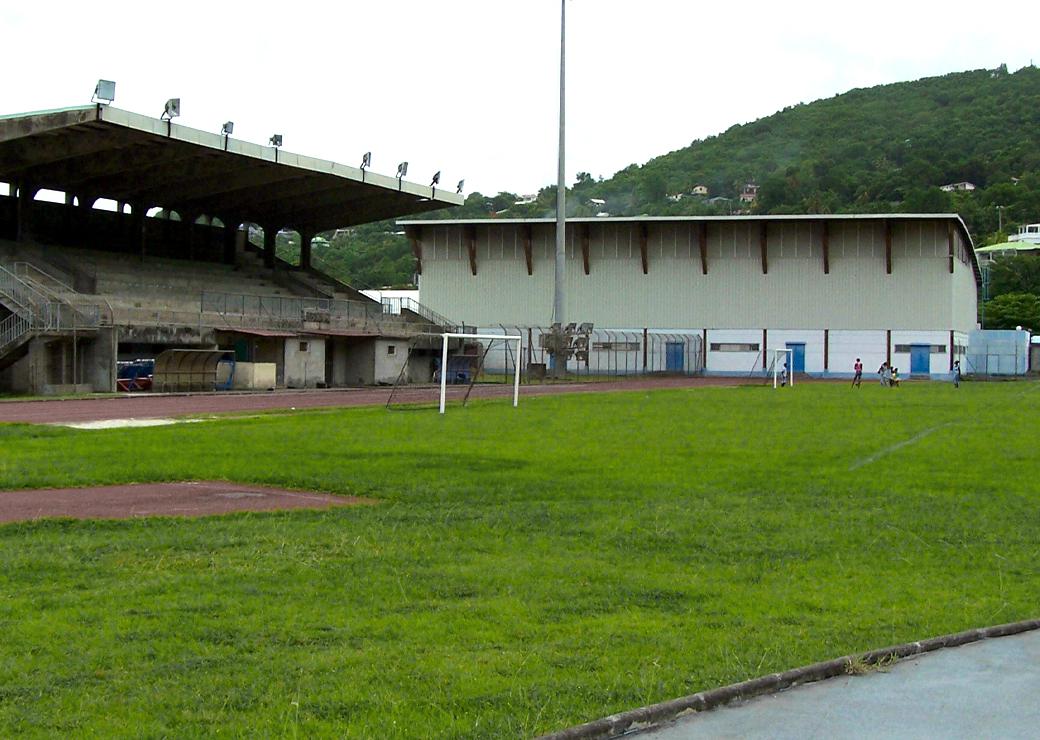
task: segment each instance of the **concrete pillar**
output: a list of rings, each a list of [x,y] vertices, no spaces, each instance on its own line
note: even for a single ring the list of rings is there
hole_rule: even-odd
[[[223,248],[223,256],[222,260],[225,264],[234,265],[236,261],[236,254],[238,223],[237,219],[233,219],[225,216],[221,219],[224,223]]]
[[[264,233],[264,245],[263,258],[265,266],[273,269],[275,267],[276,249],[276,239],[278,231],[278,227],[268,224],[262,226]]]
[[[146,254],[145,221],[146,208],[143,203],[136,202],[131,204],[131,213],[129,218],[130,228],[130,245],[133,253],[143,258]]]
[[[187,256],[189,260],[194,260],[196,248],[196,234],[195,223],[199,215],[196,213],[181,213],[182,225],[185,231],[185,239],[187,243]]]
[[[33,205],[33,199],[38,189],[34,186],[24,182],[18,184],[16,208],[16,216],[15,241],[26,241],[32,239],[33,235],[32,225]]]
[[[299,231],[300,237],[300,254],[299,265],[301,269],[309,269],[311,266],[312,240],[314,235],[311,231]]]
[[[118,336],[116,328],[103,328],[98,330],[96,338],[84,347],[84,356],[83,361],[84,371],[79,382],[91,384],[94,392],[114,392],[116,388]]]
[[[62,237],[64,241],[71,242],[75,234],[74,226],[75,222],[75,194],[66,192],[64,201],[65,207],[62,214]]]
[[[73,239],[76,246],[84,246],[94,247],[98,237],[94,237],[95,232],[91,227],[90,220],[93,204],[97,197],[96,195],[80,193],[76,196],[78,200],[78,205],[74,210],[73,216],[74,220],[74,227]]]

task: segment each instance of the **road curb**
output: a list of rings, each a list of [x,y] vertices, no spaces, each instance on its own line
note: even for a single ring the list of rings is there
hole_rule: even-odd
[[[731,702],[777,692],[797,685],[819,681],[848,673],[850,666],[857,664],[877,665],[884,662],[992,638],[1013,635],[1040,629],[1040,618],[970,630],[850,655],[752,679],[734,684],[631,710],[541,736],[539,740],[585,740],[614,738],[653,727],[686,715],[716,708]]]

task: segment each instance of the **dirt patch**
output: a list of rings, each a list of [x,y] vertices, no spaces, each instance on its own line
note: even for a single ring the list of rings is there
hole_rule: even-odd
[[[193,482],[138,484],[82,488],[0,491],[0,522],[27,521],[50,517],[119,519],[156,516],[196,517],[245,511],[271,511],[293,509],[326,509],[335,507],[377,503],[371,499],[287,490],[270,487],[222,482],[203,481]]]

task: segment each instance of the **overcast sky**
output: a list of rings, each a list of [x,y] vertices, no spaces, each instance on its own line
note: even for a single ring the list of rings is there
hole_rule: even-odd
[[[168,97],[182,98],[181,124],[217,132],[225,120],[235,121],[235,137],[265,144],[272,133],[282,133],[287,150],[355,165],[371,149],[374,170],[393,175],[398,161],[410,161],[409,179],[424,183],[440,168],[445,186],[465,177],[467,191],[529,193],[556,180],[560,0],[399,0],[327,2],[8,2],[0,3],[0,30],[6,70],[1,114],[88,103],[98,77],[117,81],[116,106],[158,117]],[[1012,71],[1040,59],[1036,41],[1040,3],[995,2],[689,2],[682,0],[568,0],[568,178],[582,170],[603,176],[790,105],[831,96],[853,88],[1007,64]]]

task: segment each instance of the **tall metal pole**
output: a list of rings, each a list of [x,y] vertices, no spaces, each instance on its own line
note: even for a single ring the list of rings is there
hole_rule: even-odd
[[[561,31],[560,76],[559,136],[556,227],[555,284],[553,314],[554,322],[562,325],[565,319],[565,278],[566,262],[565,238],[566,192],[565,157],[565,16],[566,0],[561,0]]]
[[[555,267],[554,275],[555,282],[553,312],[554,338],[553,372],[554,378],[561,375],[561,359],[566,357],[563,351],[563,334],[562,330],[565,319],[566,228],[565,224],[566,210],[565,137],[565,26],[566,0],[561,0],[561,25],[559,130],[557,197]]]

